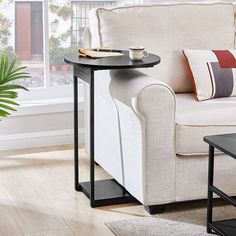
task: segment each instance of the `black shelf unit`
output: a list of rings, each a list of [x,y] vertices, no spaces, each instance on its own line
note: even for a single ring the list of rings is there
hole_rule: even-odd
[[[217,195],[226,202],[232,206],[236,207],[236,202],[235,198],[231,197],[225,193],[215,186],[213,185],[214,175],[214,149],[216,148],[219,150],[235,159],[236,159],[236,134],[228,134],[208,136],[204,137],[204,141],[209,144],[209,149],[208,172],[208,196],[207,219],[207,233],[215,233],[221,236],[236,236],[236,219],[232,219],[217,221],[212,221],[213,215],[213,193]]]

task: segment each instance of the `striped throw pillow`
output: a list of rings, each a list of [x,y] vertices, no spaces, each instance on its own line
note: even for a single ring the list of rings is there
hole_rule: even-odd
[[[183,52],[187,60],[190,72],[190,76],[193,82],[194,86],[195,93],[198,101],[201,101],[209,99],[224,97],[236,96],[236,50],[196,50],[184,49]]]

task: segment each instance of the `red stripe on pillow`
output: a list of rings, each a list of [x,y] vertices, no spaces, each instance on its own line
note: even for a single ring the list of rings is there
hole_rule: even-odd
[[[198,94],[194,78],[190,65],[187,57],[184,52],[184,50],[182,50],[182,52],[186,60],[185,59],[187,67],[189,74],[191,80],[193,85],[195,95],[197,100],[199,101],[198,98]]]
[[[236,60],[234,56],[230,51],[226,50],[212,50],[215,54],[219,62],[221,68],[236,68]]]

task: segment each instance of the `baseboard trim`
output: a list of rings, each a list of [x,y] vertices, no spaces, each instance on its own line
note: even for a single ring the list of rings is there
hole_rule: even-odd
[[[27,148],[43,147],[61,145],[69,144],[73,144],[73,129],[68,129],[66,130],[44,131],[38,132],[26,133],[22,134],[6,135],[0,136],[0,150],[24,149]],[[79,129],[79,139],[80,143],[84,143],[84,129]]]

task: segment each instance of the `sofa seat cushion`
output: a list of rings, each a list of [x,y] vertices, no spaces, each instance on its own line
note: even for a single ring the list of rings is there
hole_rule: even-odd
[[[203,137],[207,135],[211,135],[227,133],[236,133],[236,97],[221,98],[199,102],[197,102],[193,93],[186,93],[184,94],[176,94],[176,154],[185,156],[198,155],[204,155],[208,153],[208,145],[203,141]]]

